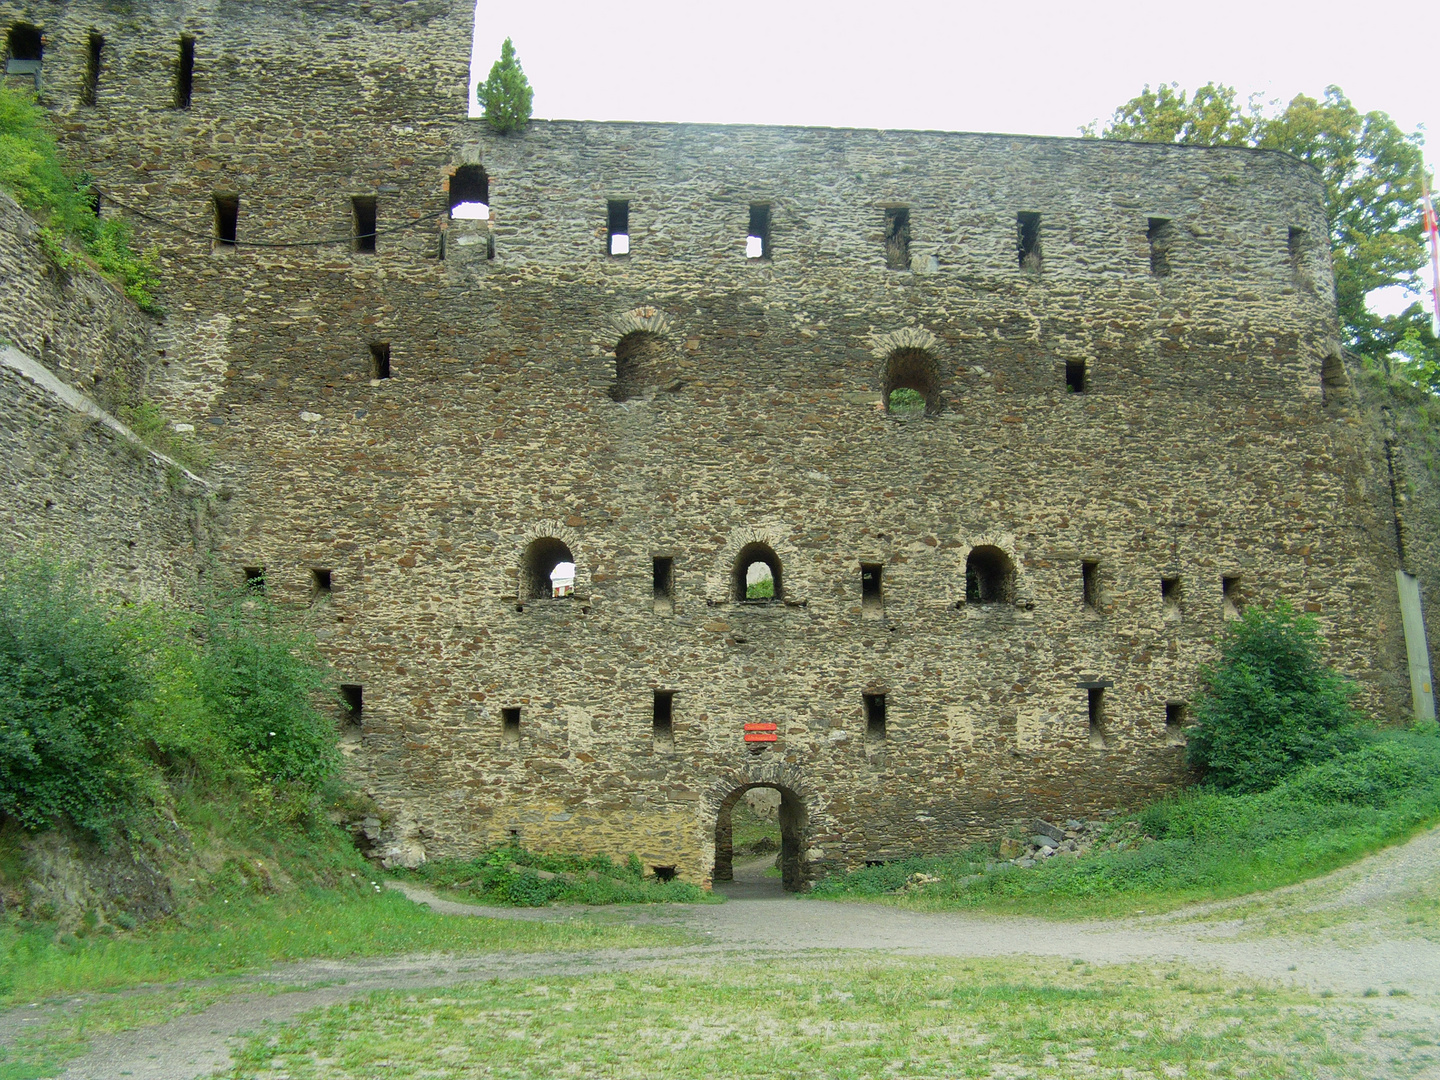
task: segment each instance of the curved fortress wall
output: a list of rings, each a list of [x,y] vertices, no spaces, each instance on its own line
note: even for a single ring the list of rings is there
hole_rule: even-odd
[[[389,812],[379,843],[389,859],[471,853],[514,837],[533,847],[639,854],[694,881],[725,874],[728,806],[747,783],[784,787],[788,879],[913,852],[950,850],[1028,815],[1079,816],[1156,796],[1184,776],[1178,724],[1226,611],[1283,596],[1319,617],[1339,667],[1364,679],[1373,707],[1404,710],[1404,651],[1395,645],[1394,534],[1339,368],[1320,181],[1282,154],[990,135],[538,121],[521,137],[497,138],[463,117],[470,14],[463,3],[303,3],[182,5],[0,4],[48,32],[44,94],[108,197],[196,235],[135,216],[136,233],[162,250],[170,314],[161,333],[171,414],[205,432],[237,492],[226,558],[308,612],[361,717],[348,731],[356,780]],[[736,579],[760,555],[780,572],[776,603],[742,603]],[[530,596],[562,543],[577,563],[570,597]],[[452,175],[457,186],[489,199],[488,221],[445,220]],[[178,35],[194,36],[193,96],[183,109],[173,99]],[[91,30],[105,47],[94,106],[81,103]],[[886,412],[883,392],[899,384],[926,398],[920,414]],[[376,251],[350,239],[375,205]],[[231,199],[238,247],[214,241]],[[745,724],[775,725],[775,742],[745,742]],[[620,226],[630,253],[609,255]]]

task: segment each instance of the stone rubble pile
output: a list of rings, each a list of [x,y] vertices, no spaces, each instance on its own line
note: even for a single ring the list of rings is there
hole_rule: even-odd
[[[1137,844],[1142,838],[1137,824],[1128,822],[1113,826],[1106,820],[1068,820],[1061,826],[1037,818],[1031,823],[1028,841],[1008,836],[1000,841],[999,858],[1019,867],[1029,868],[1046,859],[1056,857],[1078,857],[1098,848],[1102,850],[1124,850]]]

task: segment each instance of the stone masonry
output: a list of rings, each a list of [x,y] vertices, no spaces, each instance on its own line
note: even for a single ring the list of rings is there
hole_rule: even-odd
[[[1304,164],[1272,152],[954,133],[537,121],[520,136],[498,137],[465,116],[470,0],[130,3],[3,0],[0,21],[43,30],[42,99],[59,121],[68,152],[96,176],[103,213],[128,213],[140,243],[159,249],[168,317],[156,329],[146,388],[173,421],[194,424],[215,456],[214,479],[236,491],[218,558],[228,574],[261,569],[273,595],[304,610],[360,715],[351,727],[353,779],[387,811],[376,853],[393,861],[475,853],[513,838],[537,848],[628,854],[701,883],[729,872],[729,809],[748,786],[780,788],[786,884],[869,861],[952,849],[1037,815],[1058,821],[1152,798],[1183,781],[1184,708],[1227,612],[1284,597],[1319,618],[1335,665],[1361,679],[1369,708],[1396,717],[1408,708],[1390,488],[1340,362],[1320,178]],[[780,579],[774,602],[744,601],[746,565],[766,561]],[[488,202],[487,220],[448,220],[451,187]],[[577,564],[572,596],[549,598],[544,577],[567,554]],[[887,410],[894,387],[918,391],[923,410]],[[745,742],[745,724],[776,724],[775,742]],[[614,223],[626,226],[630,253],[610,255]]]

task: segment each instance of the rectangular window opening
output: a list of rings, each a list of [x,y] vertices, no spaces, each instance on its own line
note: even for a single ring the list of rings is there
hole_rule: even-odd
[[[674,579],[673,557],[654,557],[652,561],[654,611],[658,614],[673,614],[674,595],[673,597]]]
[[[746,246],[746,258],[770,258],[771,254],[770,238],[771,228],[771,208],[769,204],[751,204]]]
[[[1287,233],[1287,253],[1289,261],[1293,270],[1298,273],[1303,270],[1305,261],[1308,231],[1301,227],[1290,226]]]
[[[312,584],[312,595],[317,599],[328,598],[332,593],[332,571],[328,569],[313,568],[311,572]]]
[[[179,52],[176,75],[174,107],[178,109],[187,109],[191,106],[193,91],[196,39],[190,35],[182,35],[179,41]]]
[[[1147,238],[1149,243],[1150,269],[1152,275],[1159,277],[1168,276],[1170,272],[1169,252],[1174,234],[1173,226],[1170,219],[1162,218],[1148,218]]]
[[[1090,687],[1088,691],[1088,743],[1091,749],[1104,749],[1108,746],[1103,687]]]
[[[1085,359],[1067,361],[1065,365],[1065,378],[1067,389],[1070,393],[1082,394],[1088,391],[1087,366]]]
[[[1177,576],[1167,576],[1161,578],[1161,588],[1162,608],[1164,616],[1167,621],[1179,621],[1182,615],[1182,601],[1183,597],[1181,579]]]
[[[391,345],[387,342],[379,342],[370,344],[371,363],[370,370],[372,380],[391,379]]]
[[[1187,707],[1184,702],[1167,702],[1165,708],[1166,712],[1165,723],[1165,741],[1167,745],[1176,746],[1182,746],[1186,744],[1186,737],[1183,731],[1188,722]]]
[[[610,256],[619,256],[628,255],[630,250],[630,242],[628,218],[629,212],[629,203],[625,200],[610,200],[607,205],[607,228],[608,232],[607,251]]]
[[[1082,560],[1082,598],[1085,606],[1096,611],[1100,610],[1099,562],[1095,560]]]
[[[370,195],[357,195],[351,197],[354,226],[354,251],[373,254],[377,249],[377,197]]]
[[[1225,619],[1239,618],[1243,607],[1241,595],[1241,579],[1236,576],[1222,576],[1222,614]]]
[[[239,197],[237,193],[217,193],[213,195],[215,227],[213,251],[226,251],[235,249],[237,240]]]
[[[862,609],[873,612],[883,609],[883,564],[861,563]]]
[[[866,721],[866,741],[872,743],[877,743],[885,741],[887,736],[886,727],[886,695],[882,693],[865,693],[863,697]]]
[[[520,730],[521,710],[517,707],[511,708],[502,708],[502,740],[508,744],[518,744],[520,740]]]
[[[244,587],[249,591],[262,594],[266,592],[266,583],[264,567],[243,567],[243,574]]]
[[[358,727],[363,725],[363,687],[358,684],[342,684],[339,688],[340,696],[345,709],[345,724]]]
[[[1019,212],[1017,216],[1017,246],[1020,269],[1037,272],[1041,269],[1041,215],[1037,212]]]
[[[17,22],[11,25],[7,35],[7,60],[27,63],[40,64],[43,58],[44,34],[40,28],[29,23]],[[21,72],[7,70],[7,74],[30,73],[28,68]]]
[[[673,707],[674,691],[657,691],[653,693],[652,735],[656,748],[673,748]]]
[[[885,209],[885,251],[887,268],[901,270],[910,269],[910,247],[911,235],[910,214],[908,208],[896,207]]]
[[[96,105],[103,58],[104,38],[98,32],[91,31],[88,37],[87,48],[87,61],[82,85],[81,104],[89,106]]]

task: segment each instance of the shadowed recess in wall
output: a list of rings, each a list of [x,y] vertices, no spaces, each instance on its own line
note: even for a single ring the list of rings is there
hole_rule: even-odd
[[[617,403],[641,396],[666,382],[672,373],[667,350],[663,338],[645,331],[637,331],[626,334],[615,347],[615,378],[610,395]]]

